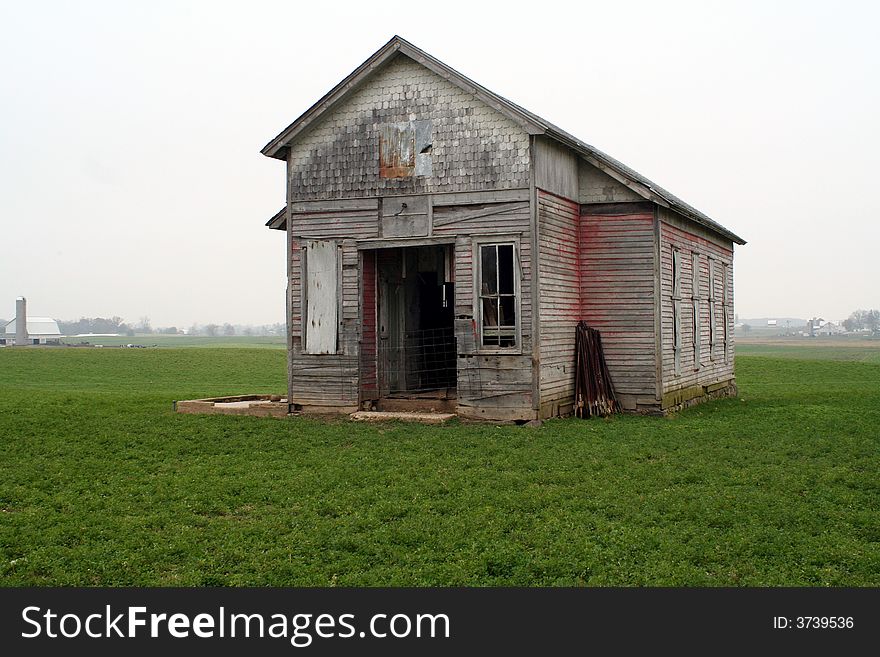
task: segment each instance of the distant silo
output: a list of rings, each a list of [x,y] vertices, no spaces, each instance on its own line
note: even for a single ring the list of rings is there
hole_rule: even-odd
[[[25,297],[18,297],[16,300],[16,337],[15,341],[16,345],[25,345],[28,339],[27,322],[26,299]]]

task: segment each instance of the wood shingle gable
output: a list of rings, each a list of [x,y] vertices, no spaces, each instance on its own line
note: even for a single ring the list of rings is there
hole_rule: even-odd
[[[404,56],[426,68],[436,75],[475,97],[515,123],[528,135],[543,135],[571,149],[587,162],[643,198],[669,209],[739,245],[747,243],[743,239],[695,208],[621,162],[577,138],[542,118],[478,84],[399,36],[394,37],[267,144],[261,151],[265,156],[286,160],[291,146],[314,126],[329,112],[336,108],[369,79],[400,56]]]

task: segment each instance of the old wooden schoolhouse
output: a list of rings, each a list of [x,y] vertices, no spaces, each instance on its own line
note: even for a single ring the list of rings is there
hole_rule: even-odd
[[[519,421],[571,413],[574,395],[575,327],[581,318],[600,331],[614,388],[625,411],[661,412],[710,397],[735,393],[733,327],[733,244],[745,244],[741,238],[625,165],[483,87],[396,36],[269,143],[262,152],[287,164],[287,203],[267,224],[287,234],[289,355],[289,400],[292,410],[342,412],[364,409],[445,409],[469,418]]]

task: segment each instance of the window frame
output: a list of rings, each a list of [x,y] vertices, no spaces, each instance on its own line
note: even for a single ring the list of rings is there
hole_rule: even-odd
[[[472,236],[473,308],[473,314],[476,331],[475,354],[522,354],[522,268],[520,252],[520,238],[516,235]],[[514,303],[516,318],[514,333],[515,344],[511,346],[501,346],[485,345],[483,341],[483,307],[481,289],[482,275],[482,247],[493,246],[504,246],[509,245],[513,247],[513,265]]]

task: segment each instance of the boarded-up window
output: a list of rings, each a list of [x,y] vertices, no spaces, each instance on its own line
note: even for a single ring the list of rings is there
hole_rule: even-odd
[[[381,178],[404,178],[416,176],[432,176],[432,130],[430,121],[410,121],[401,123],[383,124],[379,126],[379,172]]]
[[[731,310],[730,307],[730,297],[728,288],[730,281],[729,264],[722,264],[722,297],[723,319],[723,333],[724,355],[724,361],[729,362],[730,353],[729,342],[729,322]]]
[[[682,344],[681,331],[681,259],[679,250],[672,250],[672,290],[673,312],[673,341],[674,371],[676,375],[680,374],[681,366],[681,348]]]
[[[681,300],[673,300],[673,339],[674,361],[674,371],[675,375],[681,374]]]
[[[708,261],[709,269],[709,296],[708,300],[709,308],[709,357],[714,360],[715,356],[715,351],[717,331],[716,292],[715,288],[716,284],[716,261],[710,257]]]
[[[694,361],[694,370],[700,369],[701,353],[701,341],[702,341],[700,316],[701,311],[700,296],[700,256],[696,253],[692,253],[692,322],[693,320],[692,332]]]
[[[305,290],[305,302],[306,312],[304,318],[304,353],[313,354],[326,354],[337,353],[338,319],[338,294],[339,268],[338,247],[335,241],[306,241],[303,250],[303,275],[306,281]]]
[[[482,345],[490,347],[516,347],[517,325],[517,273],[515,247],[511,242],[500,244],[481,244],[479,248],[479,299]]]
[[[681,261],[680,252],[674,249],[672,253],[673,259],[672,258],[673,274],[673,288],[672,295],[673,299],[681,299]]]

